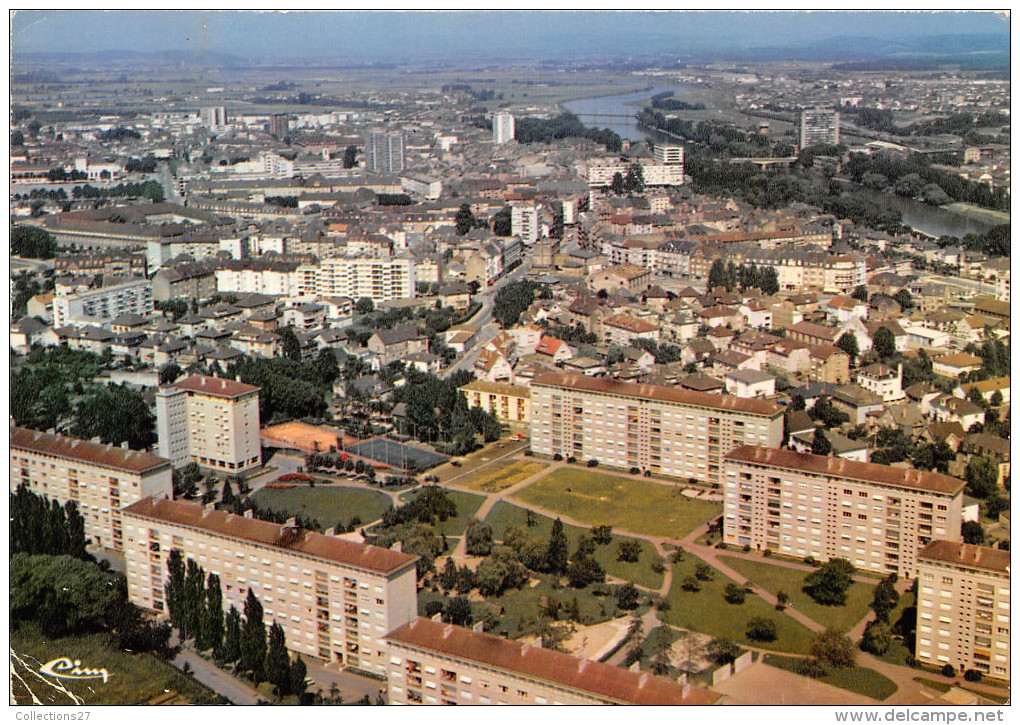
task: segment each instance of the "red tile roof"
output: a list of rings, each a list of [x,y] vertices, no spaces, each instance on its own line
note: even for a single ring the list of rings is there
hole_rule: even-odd
[[[297,552],[320,559],[382,574],[394,573],[413,564],[418,557],[385,548],[361,544],[300,529],[286,529],[282,525],[217,510],[207,510],[201,504],[157,498],[147,497],[123,509],[127,515],[193,528],[211,533]]]
[[[872,463],[866,463],[842,458],[795,452],[791,450],[769,448],[758,446],[740,446],[726,455],[724,460],[778,467],[801,472],[811,473],[934,493],[955,495],[961,492],[966,484],[962,480],[938,473],[913,469],[906,469]]]
[[[12,425],[10,429],[10,443],[12,450],[22,450],[45,454],[69,460],[135,473],[143,473],[171,466],[170,461],[150,453],[122,448],[106,444],[95,443],[61,435],[51,434]]]
[[[999,572],[1009,573],[1010,567],[1010,552],[997,549],[958,542],[937,540],[931,542],[920,551],[918,555],[919,559],[926,559]]]
[[[259,391],[259,387],[224,378],[212,377],[200,375],[194,375],[171,385],[174,389],[190,391],[216,397],[232,398]]]
[[[390,633],[386,638],[388,642],[472,662],[591,695],[614,703],[640,705],[711,705],[721,696],[705,689],[692,687],[685,697],[684,687],[671,680],[631,671],[535,646],[523,645],[518,642],[423,618],[419,618]]]
[[[648,384],[627,383],[605,378],[598,378],[577,374],[562,374],[551,372],[537,374],[531,385],[544,385],[584,391],[682,404],[706,408],[774,417],[782,413],[782,408],[776,404],[762,399],[739,398],[735,396],[712,394],[673,387]]]

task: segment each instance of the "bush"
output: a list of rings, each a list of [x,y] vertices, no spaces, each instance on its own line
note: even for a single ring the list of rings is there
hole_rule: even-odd
[[[752,618],[748,623],[746,632],[746,636],[753,641],[762,642],[770,642],[775,640],[777,636],[776,624],[771,620],[764,618]]]
[[[566,460],[567,464],[573,464],[577,462],[577,461],[576,457],[572,456],[568,456]]]
[[[444,611],[444,600],[430,600],[425,605],[425,617],[431,617]]]
[[[746,594],[744,588],[734,583],[728,583],[724,589],[724,597],[727,602],[731,604],[740,604],[744,603]]]
[[[586,466],[590,468],[598,467],[599,463],[600,462],[596,459],[591,459],[587,461]]]
[[[763,557],[766,558],[770,558],[772,555],[772,550],[768,548],[766,548],[763,552]]]
[[[665,564],[661,558],[658,558],[650,564],[650,568],[653,573],[658,574],[664,574],[665,570]]]
[[[751,547],[749,544],[745,544],[743,548],[743,553],[748,553],[751,551]]]
[[[964,679],[969,682],[978,682],[982,680],[983,674],[981,671],[974,669],[965,670]]]
[[[700,591],[701,585],[697,578],[693,576],[687,576],[680,585],[684,591],[695,592]]]
[[[944,677],[954,677],[956,674],[956,670],[952,665],[948,663],[942,666],[941,673]]]
[[[640,468],[636,467],[631,467],[628,472],[632,475],[637,475],[641,473]]]
[[[820,678],[825,676],[829,673],[821,661],[814,658],[810,658],[802,661],[797,670],[799,675],[812,678]]]
[[[563,460],[563,456],[561,454],[557,453],[553,455],[553,460],[556,461],[561,461]]]
[[[811,566],[815,566],[816,562],[816,561],[813,556],[808,556],[804,558],[804,563]]]

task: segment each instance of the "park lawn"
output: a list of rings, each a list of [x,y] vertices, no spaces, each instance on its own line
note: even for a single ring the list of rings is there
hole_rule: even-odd
[[[486,493],[497,493],[513,486],[527,478],[538,473],[547,468],[547,464],[535,461],[519,462],[512,462],[508,465],[490,465],[472,472],[455,481],[454,485]]]
[[[823,626],[845,632],[850,630],[869,613],[874,594],[874,586],[859,582],[854,582],[848,591],[846,604],[842,606],[828,606],[817,603],[806,593],[802,591],[804,579],[810,572],[793,569],[768,563],[764,560],[758,561],[734,557],[722,557],[727,565],[739,572],[755,584],[775,595],[778,591],[783,590],[789,595],[797,610]]]
[[[591,525],[608,524],[634,533],[680,539],[708,520],[722,514],[722,504],[687,498],[678,492],[678,487],[621,477],[584,469],[564,467],[549,474],[516,493],[512,497]]]
[[[641,539],[633,539],[613,534],[613,542],[607,545],[597,545],[594,556],[596,560],[609,576],[632,582],[636,585],[650,589],[657,589],[662,586],[665,574],[658,574],[651,570],[651,564],[661,558],[651,543]],[[501,540],[507,523],[512,523],[529,532],[532,537],[537,536],[548,542],[554,520],[539,514],[533,514],[534,527],[527,528],[527,510],[499,500],[485,520],[492,526],[494,539]],[[641,544],[642,550],[637,562],[623,562],[617,560],[617,549],[620,541],[635,540]],[[571,553],[575,550],[580,536],[588,534],[590,530],[570,525],[564,524],[564,532],[567,537]]]
[[[336,486],[323,486],[311,487],[303,485],[288,489],[260,489],[252,495],[253,502],[261,507],[293,515],[299,515],[318,521],[321,531],[340,522],[348,523],[354,516],[359,517],[363,525],[377,521],[391,504],[391,499],[384,493],[363,488]]]
[[[726,638],[738,643],[773,650],[802,654],[806,654],[816,635],[805,626],[779,611],[754,594],[748,593],[743,604],[729,604],[724,597],[724,588],[731,580],[713,567],[713,580],[700,582],[701,591],[689,592],[682,589],[682,581],[694,574],[696,566],[705,562],[687,552],[682,561],[672,565],[672,585],[667,596],[669,608],[660,612],[660,619],[666,623],[706,634],[716,638]],[[776,640],[769,642],[755,642],[746,636],[748,620],[759,617],[775,622],[777,633]]]
[[[33,704],[28,688],[46,705],[74,705],[73,700],[66,694],[47,684],[27,670],[37,671],[41,665],[61,656],[82,661],[82,666],[106,669],[111,675],[106,683],[101,679],[76,680],[47,678],[48,682],[59,682],[61,686],[75,695],[87,705],[145,705],[152,699],[163,696],[165,690],[176,691],[182,700],[195,704],[226,704],[220,696],[151,654],[131,654],[118,649],[112,636],[105,633],[76,635],[53,639],[44,637],[34,624],[23,623],[11,630],[11,691],[18,704]],[[15,652],[24,664],[14,662]]]
[[[454,502],[457,508],[457,515],[442,522],[437,522],[435,526],[437,534],[444,534],[448,536],[460,536],[464,534],[468,524],[485,500],[485,496],[447,489],[446,492]]]
[[[881,701],[886,699],[897,691],[898,687],[892,680],[878,672],[869,668],[858,666],[843,668],[830,668],[826,675],[816,679],[830,685]],[[797,658],[766,654],[763,659],[763,663],[795,673],[804,660]]]

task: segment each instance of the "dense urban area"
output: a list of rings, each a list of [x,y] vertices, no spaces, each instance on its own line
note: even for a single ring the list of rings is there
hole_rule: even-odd
[[[377,65],[165,64],[140,54],[111,63],[85,54],[63,62],[13,61],[10,141],[10,566],[12,702],[23,704],[504,704],[997,706],[1010,699],[1010,93],[1008,69],[802,62],[555,62],[432,68]]]

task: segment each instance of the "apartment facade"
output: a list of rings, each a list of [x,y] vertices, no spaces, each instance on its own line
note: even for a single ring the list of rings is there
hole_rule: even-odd
[[[152,284],[148,279],[132,279],[94,289],[89,289],[65,295],[58,294],[53,299],[54,327],[60,327],[73,324],[104,324],[123,314],[131,313],[150,317],[154,309]]]
[[[164,589],[168,556],[173,548],[220,578],[225,611],[233,604],[241,612],[249,589],[263,604],[266,624],[275,621],[285,629],[289,649],[318,659],[357,668],[379,676],[387,676],[385,635],[417,617],[415,556],[299,529],[290,522],[277,524],[213,509],[191,502],[146,498],[124,509],[126,535],[125,556],[129,600],[137,606],[160,614],[166,611]]]
[[[802,111],[800,125],[800,149],[817,144],[835,145],[839,144],[839,133],[840,127],[839,112],[823,108],[809,108]]]
[[[260,388],[229,379],[195,375],[159,389],[156,394],[158,449],[161,455],[180,467],[194,461],[201,466],[236,474],[261,465],[261,444],[259,418],[259,394]]]
[[[459,391],[465,396],[469,407],[479,407],[494,414],[502,421],[527,424],[531,422],[531,404],[530,393],[527,387],[505,383],[490,382],[476,379],[460,387]]]
[[[32,491],[63,504],[74,502],[84,519],[86,537],[90,543],[112,550],[123,550],[122,507],[149,496],[172,496],[172,470],[170,461],[149,453],[13,426],[10,430],[11,489],[23,484]]]
[[[519,237],[526,246],[534,245],[539,235],[539,207],[535,204],[516,203],[511,205],[511,225],[512,235]]]
[[[586,167],[582,169],[582,174],[587,180],[590,187],[609,187],[616,173],[626,176],[633,162],[616,159],[591,159]],[[683,163],[651,163],[645,162],[638,162],[641,168],[643,181],[646,186],[679,186],[683,184],[684,178],[684,168]]]
[[[531,449],[536,453],[549,456],[558,454],[583,460],[596,459],[606,464],[627,469],[636,468],[655,474],[697,479],[713,483],[723,483],[723,456],[745,443],[778,448],[782,439],[782,409],[774,403],[759,399],[747,399],[658,385],[628,383],[576,374],[549,373],[537,374],[531,385],[532,425]]]
[[[319,265],[303,265],[298,268],[297,292],[301,295],[318,295],[322,297],[347,297],[355,300],[365,297],[371,298],[375,304],[391,300],[415,297],[415,261],[409,257],[385,259],[341,257],[323,260]]]
[[[514,140],[515,136],[515,120],[513,115],[507,112],[499,112],[493,116],[493,140],[495,144],[503,144]]]
[[[735,449],[725,456],[724,517],[724,541],[728,544],[822,560],[844,557],[860,569],[915,578],[918,572],[917,553],[933,539],[959,540],[962,521],[962,499],[965,482],[943,474],[750,445]]]
[[[951,541],[933,541],[919,553],[918,614],[915,656],[921,662],[940,667],[948,663],[962,672],[972,668],[997,679],[1010,680],[1010,553],[1006,551]]]
[[[404,146],[404,135],[400,132],[387,133],[383,132],[373,132],[366,137],[366,161],[368,170],[375,173],[390,175],[402,173],[405,165]]]
[[[416,618],[385,637],[390,651],[387,672],[389,705],[711,705],[719,699],[719,694],[644,673],[634,672],[547,649],[424,618]]]

